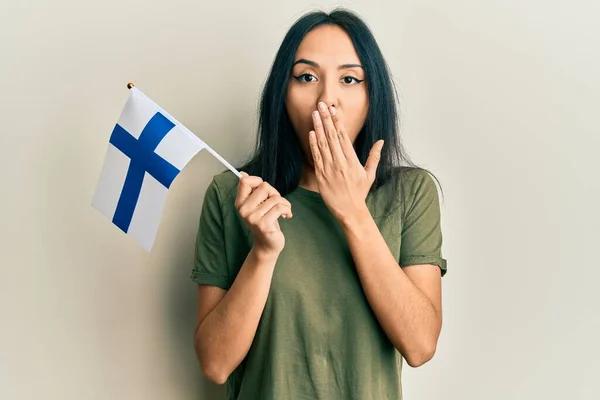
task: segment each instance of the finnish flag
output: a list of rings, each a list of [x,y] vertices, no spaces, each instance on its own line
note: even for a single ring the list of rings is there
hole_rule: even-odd
[[[119,228],[139,242],[144,249],[150,251],[154,242],[169,188],[179,173],[196,154],[203,149],[207,149],[239,177],[239,173],[200,139],[135,87],[131,87],[129,98],[111,135],[104,163],[92,202],[92,206],[109,219]]]

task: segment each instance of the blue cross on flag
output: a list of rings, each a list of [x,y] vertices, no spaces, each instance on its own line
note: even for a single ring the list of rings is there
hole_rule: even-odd
[[[169,188],[179,173],[196,154],[203,149],[207,149],[236,174],[241,175],[200,139],[136,88],[131,87],[130,96],[111,135],[103,167],[91,205],[108,218],[121,230],[135,239],[149,252],[152,248]]]

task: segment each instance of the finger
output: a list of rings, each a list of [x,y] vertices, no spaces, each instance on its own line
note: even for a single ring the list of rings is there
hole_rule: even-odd
[[[259,186],[263,181],[262,177],[249,175],[245,172],[241,172],[242,176],[240,179],[240,183],[248,185],[252,188],[255,188]]]
[[[259,186],[263,181],[261,177],[255,176],[251,176],[244,172],[240,172],[243,175],[238,184],[236,200],[235,205],[237,209],[244,203],[253,190],[255,188]]]
[[[365,168],[367,175],[372,183],[375,179],[377,166],[378,166],[381,156],[381,152],[384,142],[383,140],[379,140],[374,144],[369,153],[369,155],[365,164]]]
[[[320,115],[319,111],[313,111],[313,120],[314,130],[316,134],[317,143],[317,147],[321,155],[323,168],[329,165],[331,165],[332,160],[332,156],[329,148],[328,141],[325,134],[323,124]]]
[[[263,182],[255,189],[253,191],[241,207],[246,213],[251,213],[264,201],[269,198],[273,196],[278,196],[280,193],[267,182]]]
[[[286,205],[280,203],[271,208],[264,216],[262,219],[262,223],[263,223],[267,226],[274,224],[280,216],[285,215],[289,213],[291,214],[291,209]]]
[[[343,165],[346,159],[341,147],[341,145],[338,137],[338,133],[333,121],[330,112],[325,103],[319,102],[319,108],[320,114],[325,133],[327,138],[334,165],[338,166]]]
[[[269,198],[259,205],[252,213],[248,219],[250,221],[257,221],[261,219],[269,210],[278,204],[282,204],[288,208],[289,212],[284,215],[287,217],[292,217],[291,207],[291,203],[286,199],[278,195]]]
[[[332,116],[332,120],[337,131],[340,144],[342,150],[347,161],[348,160],[354,159],[358,160],[353,144],[348,135],[343,122],[343,117],[339,111],[332,106],[330,110]]]
[[[309,145],[311,150],[311,154],[312,154],[315,173],[318,175],[322,175],[324,171],[322,156],[317,143],[317,139],[315,131],[310,130],[309,135]]]

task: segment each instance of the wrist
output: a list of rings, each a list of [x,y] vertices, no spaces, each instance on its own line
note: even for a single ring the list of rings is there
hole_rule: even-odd
[[[353,213],[346,215],[340,219],[340,223],[345,230],[352,229],[359,229],[366,224],[367,224],[373,219],[366,205],[362,208],[361,208]]]
[[[265,249],[258,247],[254,246],[251,248],[251,252],[255,258],[259,263],[268,262],[275,262],[279,256],[280,251],[276,251]]]

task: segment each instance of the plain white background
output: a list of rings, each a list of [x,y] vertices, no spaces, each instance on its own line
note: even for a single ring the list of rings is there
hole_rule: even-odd
[[[599,301],[595,290],[600,277],[598,255],[599,140],[600,70],[600,7],[598,1],[473,1],[239,2],[206,2],[175,0],[153,4],[146,1],[2,0],[0,11],[1,252],[0,257],[0,399],[224,399],[224,388],[208,383],[200,374],[192,345],[196,300],[195,284],[188,280],[198,219],[206,185],[223,166],[205,151],[194,159],[172,185],[153,252],[148,254],[90,206],[110,135],[128,95],[126,84],[130,80],[231,162],[239,162],[254,145],[258,96],[280,42],[293,21],[308,10],[344,5],[358,12],[370,25],[391,68],[401,98],[402,136],[413,159],[439,176],[445,195],[442,205],[443,253],[448,260],[448,273],[443,281],[444,325],[435,359],[418,369],[404,368],[403,379],[406,400],[595,399],[600,397]]]

